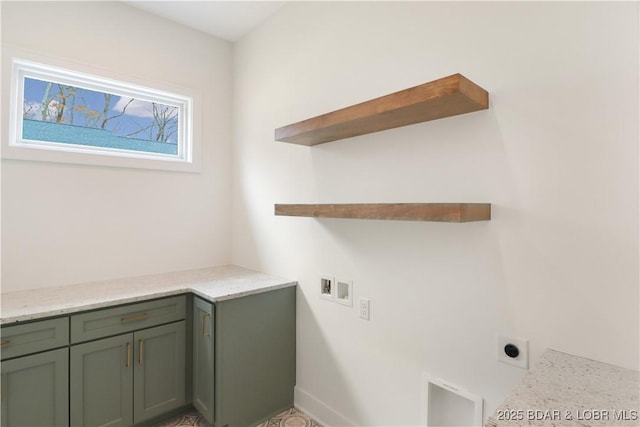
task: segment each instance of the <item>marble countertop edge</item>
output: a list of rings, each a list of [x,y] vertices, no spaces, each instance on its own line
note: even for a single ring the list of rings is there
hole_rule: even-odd
[[[48,288],[19,291],[0,294],[1,301],[0,324],[6,325],[71,314],[84,311],[172,296],[191,293],[213,303],[297,285],[297,281],[287,279],[232,265],[221,266],[110,280],[98,281]]]

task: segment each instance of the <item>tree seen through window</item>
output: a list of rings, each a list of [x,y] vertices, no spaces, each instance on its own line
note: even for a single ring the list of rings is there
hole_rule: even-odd
[[[25,77],[24,86],[23,116],[25,129],[29,126],[29,121],[36,121],[108,131],[115,137],[148,141],[152,142],[176,145],[178,140],[178,108],[170,105],[72,86],[54,82]],[[77,132],[78,138],[87,138],[86,134]],[[57,128],[49,127],[51,133],[55,133]],[[64,140],[58,142],[73,142]]]

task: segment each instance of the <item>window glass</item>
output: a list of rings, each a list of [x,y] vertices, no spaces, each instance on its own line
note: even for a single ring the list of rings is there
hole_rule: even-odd
[[[92,146],[177,155],[178,127],[178,107],[114,94],[25,77],[24,89],[22,138],[26,140],[34,140]]]

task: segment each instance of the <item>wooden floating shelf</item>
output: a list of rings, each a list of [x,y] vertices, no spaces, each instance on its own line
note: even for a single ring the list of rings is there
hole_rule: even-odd
[[[275,129],[275,140],[310,146],[346,138],[447,117],[488,109],[489,103],[488,92],[459,73],[397,92],[309,119]]]
[[[282,216],[296,216],[322,218],[375,219],[382,220],[429,221],[462,223],[463,222],[483,221],[491,219],[491,204],[487,203],[386,203],[382,204],[275,204],[275,215]]]

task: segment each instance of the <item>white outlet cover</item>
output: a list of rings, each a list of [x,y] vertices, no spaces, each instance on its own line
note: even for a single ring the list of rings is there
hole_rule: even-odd
[[[497,353],[497,360],[501,362],[527,370],[528,368],[528,341],[521,339],[503,336],[498,336],[496,349]],[[509,344],[515,345],[519,350],[519,355],[514,358],[507,356],[504,350],[505,346]]]
[[[370,320],[370,300],[366,298],[360,297],[359,300],[358,310],[359,312],[359,317],[366,320]]]

